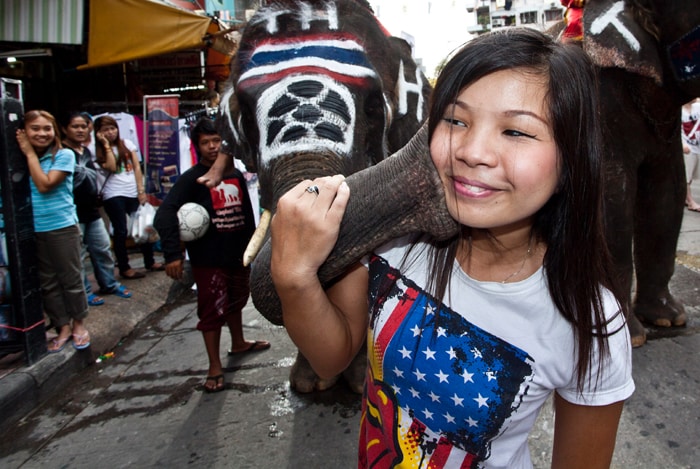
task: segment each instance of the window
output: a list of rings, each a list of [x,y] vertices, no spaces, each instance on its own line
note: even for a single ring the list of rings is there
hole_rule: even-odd
[[[535,11],[526,11],[528,12],[524,12],[520,13],[520,23],[523,24],[533,24],[537,23],[537,12]]]
[[[545,10],[545,22],[559,21],[563,19],[563,10],[557,9],[548,9],[550,10]]]

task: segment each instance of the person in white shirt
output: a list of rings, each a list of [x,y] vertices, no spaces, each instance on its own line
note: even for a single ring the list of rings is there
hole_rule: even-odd
[[[444,191],[446,209],[461,228],[452,238],[442,242],[420,233],[390,241],[353,265],[325,290],[317,273],[335,244],[348,200],[353,194],[341,175],[300,182],[279,200],[272,222],[271,276],[280,299],[286,331],[321,378],[333,377],[346,367],[364,342],[367,346],[368,364],[363,400],[358,467],[429,467],[532,468],[527,437],[544,402],[553,393],[556,414],[552,468],[607,468],[611,462],[622,405],[635,389],[631,373],[631,345],[625,319],[627,311],[604,236],[602,206],[602,153],[594,66],[579,46],[558,43],[542,33],[528,28],[508,28],[474,38],[450,59],[437,79],[427,126],[430,154]],[[400,179],[371,190],[387,195],[376,203],[388,203]]]
[[[95,150],[95,157],[99,167],[97,180],[98,188],[102,196],[105,211],[111,222],[113,234],[113,247],[121,279],[132,279],[143,278],[145,274],[131,267],[126,246],[127,236],[127,215],[133,216],[139,206],[148,202],[144,187],[144,179],[138,158],[135,144],[129,140],[120,138],[118,125],[115,119],[107,114],[95,119],[94,126],[96,143]],[[138,245],[143,256],[144,266],[147,271],[164,270],[164,264],[155,261],[153,250],[153,243],[145,242]]]

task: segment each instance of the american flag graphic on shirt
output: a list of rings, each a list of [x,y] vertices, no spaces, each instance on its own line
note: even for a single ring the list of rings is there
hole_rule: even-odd
[[[533,360],[525,352],[476,326],[433,298],[381,258],[374,255],[370,260],[370,329],[368,337],[369,365],[362,420],[360,452],[360,467],[377,468],[401,467],[412,468],[476,468],[489,457],[492,440],[504,431],[504,423],[517,408],[533,376]]]

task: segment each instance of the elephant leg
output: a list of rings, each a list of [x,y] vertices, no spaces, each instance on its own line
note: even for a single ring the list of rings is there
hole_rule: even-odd
[[[661,327],[682,326],[686,325],[686,315],[683,305],[671,295],[668,287],[675,268],[676,251],[683,215],[683,210],[686,191],[684,168],[679,147],[678,152],[657,150],[665,158],[657,164],[645,165],[640,171],[640,179],[635,220],[635,235],[634,250],[637,285],[633,309],[634,313],[642,322]]]
[[[614,261],[620,285],[620,300],[628,306],[628,313],[627,321],[633,347],[638,347],[644,344],[646,340],[646,332],[644,326],[631,311],[631,294],[633,279],[633,260],[632,251],[634,208],[634,202],[637,185],[636,169],[623,164],[608,162],[605,177],[605,181],[618,181],[618,184],[607,184],[606,189],[606,236],[609,248]]]
[[[323,391],[328,389],[335,385],[339,378],[339,375],[330,379],[322,379],[315,373],[307,359],[298,351],[296,360],[290,371],[290,387],[300,393],[310,393],[314,391]]]
[[[367,349],[366,344],[364,344],[352,361],[348,367],[344,370],[342,374],[348,385],[352,391],[358,394],[362,394],[364,389],[364,384],[366,376],[367,364]]]

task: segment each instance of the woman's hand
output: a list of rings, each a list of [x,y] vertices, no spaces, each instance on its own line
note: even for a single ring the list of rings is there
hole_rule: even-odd
[[[319,178],[312,181],[307,180],[300,183],[279,199],[277,209],[271,223],[272,249],[271,266],[272,279],[276,284],[294,287],[310,278],[317,280],[316,275],[319,268],[330,253],[337,239],[340,225],[349,197],[349,189],[342,175]],[[308,190],[314,186],[318,187],[318,193]]]
[[[16,138],[20,148],[22,152],[27,158],[32,157],[37,157],[36,153],[29,140],[24,129],[17,129],[16,134]]]
[[[147,194],[141,192],[137,194],[138,200],[140,205],[144,205],[148,200]]]
[[[97,132],[96,134],[96,138],[105,148],[106,150],[109,146],[109,142],[102,132]]]

